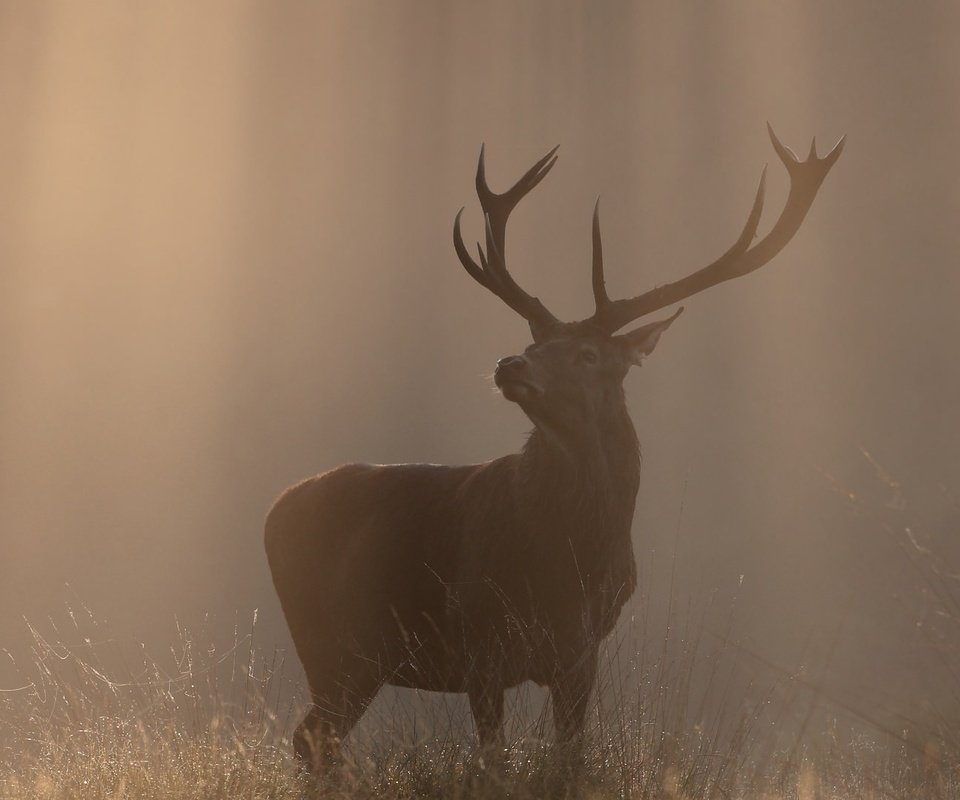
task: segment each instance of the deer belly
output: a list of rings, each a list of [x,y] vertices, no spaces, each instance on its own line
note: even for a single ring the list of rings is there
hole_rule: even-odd
[[[392,661],[394,665],[385,681],[391,685],[428,691],[449,692],[458,692],[463,690],[465,684],[462,660],[452,653],[448,645],[441,637],[434,635],[410,637],[409,642],[401,649],[393,653]]]
[[[445,597],[442,584],[434,576],[426,571],[417,580],[389,587],[374,626],[378,640],[378,654],[386,668],[383,675],[385,682],[397,686],[433,691],[457,691],[462,681],[461,657],[453,643],[455,637],[450,634],[448,621],[445,612]]]
[[[420,621],[397,622],[388,660],[392,666],[386,682],[396,686],[432,691],[463,692],[470,681],[478,677],[496,675],[505,687],[515,686],[546,670],[537,670],[536,665],[547,660],[547,655],[553,648],[548,645],[548,633],[541,629],[538,635],[536,626],[523,625],[514,620],[502,618],[494,623],[488,616],[472,624],[470,620],[449,612],[439,622],[424,616]]]

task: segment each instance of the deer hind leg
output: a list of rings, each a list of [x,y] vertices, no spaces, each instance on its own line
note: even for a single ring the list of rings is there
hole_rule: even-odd
[[[574,759],[578,759],[582,751],[584,726],[589,699],[595,683],[597,668],[597,652],[594,647],[584,653],[577,664],[570,668],[559,670],[550,686],[553,715],[557,743]]]
[[[505,740],[503,728],[504,712],[504,690],[499,681],[492,680],[488,681],[478,681],[469,686],[467,691],[471,710],[477,732],[481,750],[488,758],[496,755],[501,756],[505,747]]]
[[[302,768],[315,775],[323,775],[341,763],[340,745],[362,715],[382,685],[382,680],[373,676],[351,676],[348,669],[337,675],[309,676],[313,703],[296,730],[293,739],[295,754]]]

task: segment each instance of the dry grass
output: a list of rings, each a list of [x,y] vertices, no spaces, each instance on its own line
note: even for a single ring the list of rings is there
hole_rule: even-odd
[[[902,743],[841,741],[838,735],[821,736],[815,752],[795,741],[772,741],[770,731],[776,727],[767,698],[747,703],[720,667],[723,645],[704,653],[702,642],[675,631],[664,636],[660,651],[647,660],[627,655],[623,644],[606,654],[607,669],[591,719],[585,763],[574,781],[567,761],[549,745],[549,719],[523,691],[513,699],[510,749],[504,767],[492,770],[475,754],[469,720],[455,711],[431,725],[429,734],[411,737],[407,703],[380,710],[370,729],[379,733],[349,742],[349,762],[341,774],[317,787],[297,773],[288,740],[303,703],[277,655],[262,656],[254,646],[254,630],[238,631],[224,649],[198,645],[205,637],[183,631],[164,668],[140,649],[122,648],[85,613],[70,613],[70,628],[44,634],[33,628],[33,659],[22,672],[23,688],[0,695],[0,798],[110,800],[258,798],[541,798],[545,797],[632,798],[778,798],[798,800],[901,797],[948,798],[960,796],[958,771],[932,746],[919,754]]]
[[[781,669],[778,681],[749,682],[741,651],[724,636],[707,635],[688,611],[682,624],[671,600],[663,629],[652,635],[648,619],[633,620],[629,637],[607,642],[599,688],[591,712],[584,760],[574,779],[569,759],[552,747],[549,715],[537,690],[524,688],[510,696],[507,751],[502,765],[487,765],[474,749],[472,725],[462,702],[421,702],[409,693],[390,703],[378,702],[346,745],[347,763],[342,771],[319,786],[297,772],[289,737],[305,706],[297,668],[254,646],[256,618],[219,647],[208,632],[178,629],[175,646],[159,660],[131,642],[124,646],[84,608],[67,611],[68,623],[29,629],[33,654],[19,670],[19,687],[0,688],[0,800],[108,800],[346,798],[452,798],[470,800],[557,798],[689,800],[740,798],[747,800],[838,800],[896,798],[951,800],[960,797],[960,721],[944,712],[910,734],[884,727],[867,709],[846,705],[800,674]],[[922,639],[930,661],[942,664],[956,685],[960,652],[960,574],[923,534],[923,525],[909,516],[898,484],[866,453],[891,501],[877,507],[848,489],[838,489],[857,514],[894,541],[917,582],[907,601],[923,609]],[[828,724],[829,715],[810,713],[819,701],[861,724],[843,728]],[[794,725],[787,713],[800,697],[802,725]],[[960,690],[952,706],[960,709]]]

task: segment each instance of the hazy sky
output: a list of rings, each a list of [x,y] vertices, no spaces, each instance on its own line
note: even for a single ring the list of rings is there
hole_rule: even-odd
[[[472,176],[481,142],[486,142],[490,184],[503,187],[558,142],[560,163],[516,213],[509,240],[518,280],[562,316],[589,312],[590,212],[601,194],[609,292],[631,295],[705,265],[730,245],[746,218],[760,169],[769,161],[767,229],[788,184],[765,134],[768,119],[786,144],[804,152],[815,134],[823,152],[845,133],[848,145],[796,240],[764,271],[698,296],[628,386],[630,407],[645,450],[634,542],[654,598],[675,550],[685,599],[738,596],[738,629],[752,648],[793,664],[805,646],[846,627],[837,670],[909,652],[914,643],[888,623],[896,590],[911,580],[899,546],[875,520],[912,524],[926,542],[956,553],[960,391],[956,363],[960,194],[957,179],[960,6],[951,2],[487,2],[0,3],[0,637],[19,642],[23,619],[62,615],[69,597],[80,598],[124,635],[162,643],[177,617],[197,621],[207,611],[224,626],[260,607],[267,641],[288,642],[261,548],[261,520],[277,492],[297,479],[350,460],[476,462],[518,449],[530,424],[491,389],[493,363],[529,344],[525,323],[467,277],[452,251],[451,220],[462,204],[469,237],[481,234]],[[861,452],[864,447],[903,485],[897,497]],[[863,496],[868,512],[856,514],[836,486]]]

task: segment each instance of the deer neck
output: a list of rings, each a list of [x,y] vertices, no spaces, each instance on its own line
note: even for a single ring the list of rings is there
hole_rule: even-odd
[[[531,514],[538,519],[529,526],[536,530],[538,539],[554,540],[558,536],[576,543],[582,540],[595,546],[608,545],[611,539],[629,540],[636,494],[639,486],[640,460],[639,442],[621,394],[603,406],[591,425],[563,434],[536,427],[521,453],[518,474],[522,496],[533,499]]]

